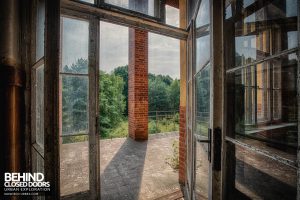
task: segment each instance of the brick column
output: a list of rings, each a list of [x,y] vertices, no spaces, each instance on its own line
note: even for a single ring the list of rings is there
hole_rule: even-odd
[[[129,59],[128,74],[129,78],[128,89],[128,105],[129,127],[129,136],[136,140],[148,140],[148,32],[146,31],[135,29],[129,28]]]

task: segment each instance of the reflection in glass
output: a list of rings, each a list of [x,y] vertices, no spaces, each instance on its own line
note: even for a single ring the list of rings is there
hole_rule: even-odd
[[[228,19],[232,17],[232,5],[230,4],[226,7],[225,12],[225,19]]]
[[[297,47],[298,38],[298,34],[297,36],[298,32],[296,31],[290,31],[288,32],[287,33],[287,43],[288,49],[294,48]]]
[[[203,198],[207,199],[208,191],[208,175],[209,167],[208,169],[209,164],[208,157],[208,143],[203,143],[199,140],[208,140],[208,131],[210,127],[210,64],[208,64],[196,75],[195,80],[195,106],[196,110],[195,117],[196,120],[195,125],[195,130],[196,148],[196,170],[195,168],[196,176],[196,180],[195,191],[196,199],[203,199]]]
[[[88,121],[88,76],[83,76],[61,75],[61,102],[62,106],[61,115],[61,130],[62,132],[60,136],[60,178],[61,196],[63,196],[75,193],[89,190],[89,151],[88,136],[89,132]]]
[[[205,139],[207,139],[208,135],[209,122],[210,116],[210,65],[209,63],[206,67],[197,74],[195,80],[196,98],[195,102],[196,112],[196,134],[200,136],[200,138]]]
[[[94,4],[94,0],[80,0],[80,1]]]
[[[171,25],[177,27],[179,27],[179,9],[171,6],[166,5],[165,7],[166,23],[166,24]]]
[[[210,59],[210,35],[207,35],[196,39],[196,72],[197,72],[205,66],[207,65]]]
[[[33,147],[32,149],[32,172],[35,173],[44,173],[45,169],[44,171],[44,159]],[[38,196],[34,199],[39,200],[44,200],[45,198],[45,194],[43,192],[39,192]]]
[[[297,16],[297,9],[299,5],[298,6],[297,0],[286,0],[286,7],[285,11],[286,13],[286,17],[292,17]]]
[[[257,57],[256,50],[256,37],[254,36],[245,36],[241,37],[237,37],[235,38],[236,60],[236,66],[244,65],[248,63],[250,63],[256,60],[256,55]]]
[[[210,1],[208,0],[202,0],[200,6],[196,19],[196,28],[198,28],[202,26],[207,25],[210,23]]]
[[[201,143],[197,142],[196,145],[196,154],[195,177],[195,199],[197,200],[208,199],[209,183],[209,165],[208,156],[206,151]]]
[[[88,77],[77,77],[73,76],[63,75],[62,78],[62,136],[69,135],[77,135],[88,134]]]
[[[84,74],[88,73],[88,53],[89,31],[89,23],[85,21],[77,20],[64,17],[63,16],[62,21],[63,26],[62,27],[62,67],[61,71],[71,73],[84,73]]]
[[[42,148],[44,148],[44,64],[36,69],[36,73],[35,78],[36,78],[35,87],[35,123],[36,143]]]
[[[45,20],[45,1],[43,0],[38,0],[37,3],[36,21],[36,57],[36,61],[37,61],[44,56],[44,38]]]
[[[254,3],[256,0],[243,0],[243,7],[245,8]]]
[[[104,0],[105,3],[120,7],[124,8],[138,12],[151,16],[156,17],[160,17],[155,15],[158,15],[156,14],[158,10],[159,4],[159,0]]]
[[[240,147],[236,146],[235,161],[234,168],[235,166],[235,187],[234,194],[229,194],[231,199],[241,200],[242,199],[260,199],[285,200],[296,199],[296,195],[297,191],[296,187],[297,183],[297,170],[282,164],[264,156],[256,154],[251,151],[244,149]]]
[[[75,193],[81,192],[89,190],[89,150],[88,135],[79,135],[77,136],[65,136],[61,137],[60,154],[60,186],[61,196],[69,195]]]
[[[245,65],[257,60],[261,60],[271,55],[277,54],[284,50],[297,47],[298,42],[297,21],[297,0],[273,1],[262,3],[258,3],[258,1],[250,0],[237,0],[239,1],[228,3],[226,10],[226,28],[232,27],[233,28],[232,32],[235,38],[231,45],[235,52],[235,63],[227,67],[232,68],[235,66],[240,66]],[[235,16],[231,16],[231,7],[236,7]]]
[[[235,132],[237,136],[242,137],[244,142],[266,149],[269,153],[279,155],[285,158],[295,161],[298,141],[298,128],[297,124],[298,120],[297,112],[298,108],[297,101],[297,61],[294,56],[285,55],[279,58],[235,71],[234,77],[235,89],[234,105],[235,109]]]

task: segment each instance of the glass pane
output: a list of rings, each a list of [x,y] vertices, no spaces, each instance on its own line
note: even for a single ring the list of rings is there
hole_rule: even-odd
[[[159,8],[159,0],[104,0],[105,3],[128,9],[134,11],[138,12],[151,16],[155,17],[159,17],[157,15]]]
[[[88,114],[88,87],[89,89],[88,77],[79,76],[81,77],[62,75],[61,80],[61,103],[62,107],[61,114],[61,125],[60,146],[60,174],[61,196],[63,196],[79,192],[86,191],[89,189],[89,154],[88,135],[89,131]]]
[[[296,199],[297,189],[297,170],[289,167],[264,156],[257,154],[237,146],[236,145],[235,152],[235,157],[232,169],[235,173],[235,187],[234,192],[229,194],[229,199],[234,199],[238,200],[243,199],[262,199],[283,200],[287,200]]]
[[[44,148],[44,65],[41,66],[36,69],[35,77],[36,75],[35,92],[35,131],[36,143],[42,148]]]
[[[61,196],[69,195],[75,193],[81,192],[89,190],[89,150],[88,135],[78,135],[76,136],[62,136],[60,142],[60,178]]]
[[[288,159],[292,161],[296,161],[296,157],[298,132],[298,119],[297,112],[298,108],[297,101],[297,66],[296,53],[276,58],[251,67],[240,69],[235,71],[232,77],[228,76],[228,82],[234,82],[234,85],[228,89],[228,110],[235,112],[229,114],[234,120],[234,124],[228,126],[234,127],[234,137],[241,140],[246,143],[256,146],[261,149],[267,150],[270,153]],[[228,131],[229,136],[233,131]]]
[[[195,199],[197,200],[208,199],[209,183],[209,165],[208,156],[206,151],[207,150],[203,148],[203,145],[197,142],[196,145],[196,157],[195,176]]]
[[[88,77],[77,77],[73,76],[63,75],[62,78],[62,136],[71,135],[77,135],[88,134],[88,81]]]
[[[34,173],[43,173],[45,176],[44,171],[44,160],[37,151],[33,148],[32,149],[32,168],[33,166],[32,171]],[[40,192],[36,195],[33,196],[37,197],[33,199],[40,200],[44,200],[45,198],[45,192]],[[34,193],[36,193],[35,191]]]
[[[94,4],[94,0],[80,0],[80,1],[89,3]]]
[[[207,35],[196,39],[196,73],[205,66],[209,62],[210,58],[210,35]]]
[[[198,73],[195,78],[195,89],[196,89],[195,93],[196,97],[195,101],[196,115],[196,134],[201,137],[198,139],[207,139],[208,137],[208,133],[210,114],[210,64],[208,64],[205,68]]]
[[[208,0],[202,0],[200,6],[196,19],[196,28],[198,28],[202,26],[210,24],[210,1]]]
[[[271,1],[264,3],[253,0],[237,0],[239,1],[229,3],[226,8],[226,15],[225,26],[229,34],[232,33],[229,45],[231,45],[235,52],[235,60],[227,67],[230,68],[248,64],[254,61],[263,59],[269,56],[280,52],[284,50],[297,47],[298,41],[297,34],[298,36],[297,27],[297,0]],[[232,12],[231,7],[236,8],[235,15],[231,18]],[[229,51],[232,48],[228,47]]]
[[[44,55],[44,38],[45,20],[45,1],[43,0],[38,0],[37,3],[36,20],[36,61],[43,57]]]
[[[177,27],[179,27],[179,9],[175,8],[171,6],[166,5],[165,7],[166,23],[166,24],[171,25]]]
[[[208,133],[210,126],[210,63],[198,73],[195,78],[195,107],[196,111],[195,118],[195,134],[194,136],[196,140],[196,166],[195,170],[196,174],[195,187],[195,191],[196,199],[208,199],[208,185],[209,181],[208,176],[209,167],[208,154],[207,155],[208,149],[208,143],[199,142],[202,140],[208,140]]]
[[[63,26],[62,27],[62,67],[61,71],[68,73],[80,73],[84,74],[88,73],[88,53],[89,31],[89,23],[85,21],[77,20],[63,17],[62,22]]]

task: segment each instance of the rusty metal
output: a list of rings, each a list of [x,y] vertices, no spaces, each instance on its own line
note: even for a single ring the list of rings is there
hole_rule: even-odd
[[[25,158],[24,151],[24,128],[25,124],[24,111],[25,106],[24,103],[24,93],[25,73],[17,68],[5,65],[0,65],[0,139],[1,143],[0,154],[0,173],[1,180],[4,172],[20,172],[24,171]],[[16,197],[11,198],[16,200]]]
[[[20,33],[20,21],[19,2],[21,1],[15,0],[1,0],[0,3],[0,14],[1,12],[0,23],[0,64],[4,64],[7,65],[20,67],[19,42],[20,40],[19,32]]]
[[[23,140],[24,142],[23,133],[24,119],[23,115],[24,105],[24,89],[23,87],[25,79],[25,75],[23,71],[20,70],[13,67],[1,65],[0,68],[0,124],[1,143],[2,141],[1,150],[1,154],[4,158],[1,163],[2,165],[4,162],[6,171],[18,171],[22,165],[23,160],[19,159],[23,151],[22,147]]]

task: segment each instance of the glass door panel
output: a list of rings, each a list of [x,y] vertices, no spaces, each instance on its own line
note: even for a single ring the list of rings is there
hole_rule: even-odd
[[[61,17],[61,28],[62,32],[61,37],[61,49],[60,86],[59,94],[60,116],[60,194],[62,197],[75,196],[79,198],[88,198],[91,194],[91,180],[96,179],[91,173],[94,166],[90,164],[91,153],[96,153],[90,150],[91,137],[94,133],[90,123],[95,116],[92,116],[90,111],[92,106],[91,101],[93,98],[93,94],[91,94],[91,82],[89,58],[90,22],[66,17]]]
[[[210,149],[210,68],[210,64],[209,64],[196,74],[195,79],[195,112],[196,110],[195,119],[195,124],[194,135],[196,146],[195,153],[195,186],[194,190],[195,194],[195,199],[208,199],[209,179],[209,171]]]
[[[194,27],[192,22],[190,29],[188,38],[187,43],[188,60],[187,75],[187,137],[186,141],[187,149],[187,165],[186,163],[187,174],[186,187],[188,192],[187,193],[187,199],[192,199],[193,178],[194,176],[193,170],[194,166],[193,157],[193,140],[192,134],[193,120],[193,105],[192,107],[193,99],[193,90],[192,92],[193,86],[192,78],[193,60],[193,37]]]
[[[210,82],[211,72],[210,59],[211,61],[210,23],[210,0],[202,0],[198,12],[195,23],[195,62],[193,78],[194,86],[194,107],[193,109],[195,112],[193,120],[194,125],[193,132],[193,139],[195,144],[194,157],[195,168],[194,170],[195,176],[193,192],[194,194],[194,199],[208,199],[210,180],[209,182],[210,173],[211,137],[210,121],[211,121],[210,107],[211,101],[210,97],[211,93]]]

